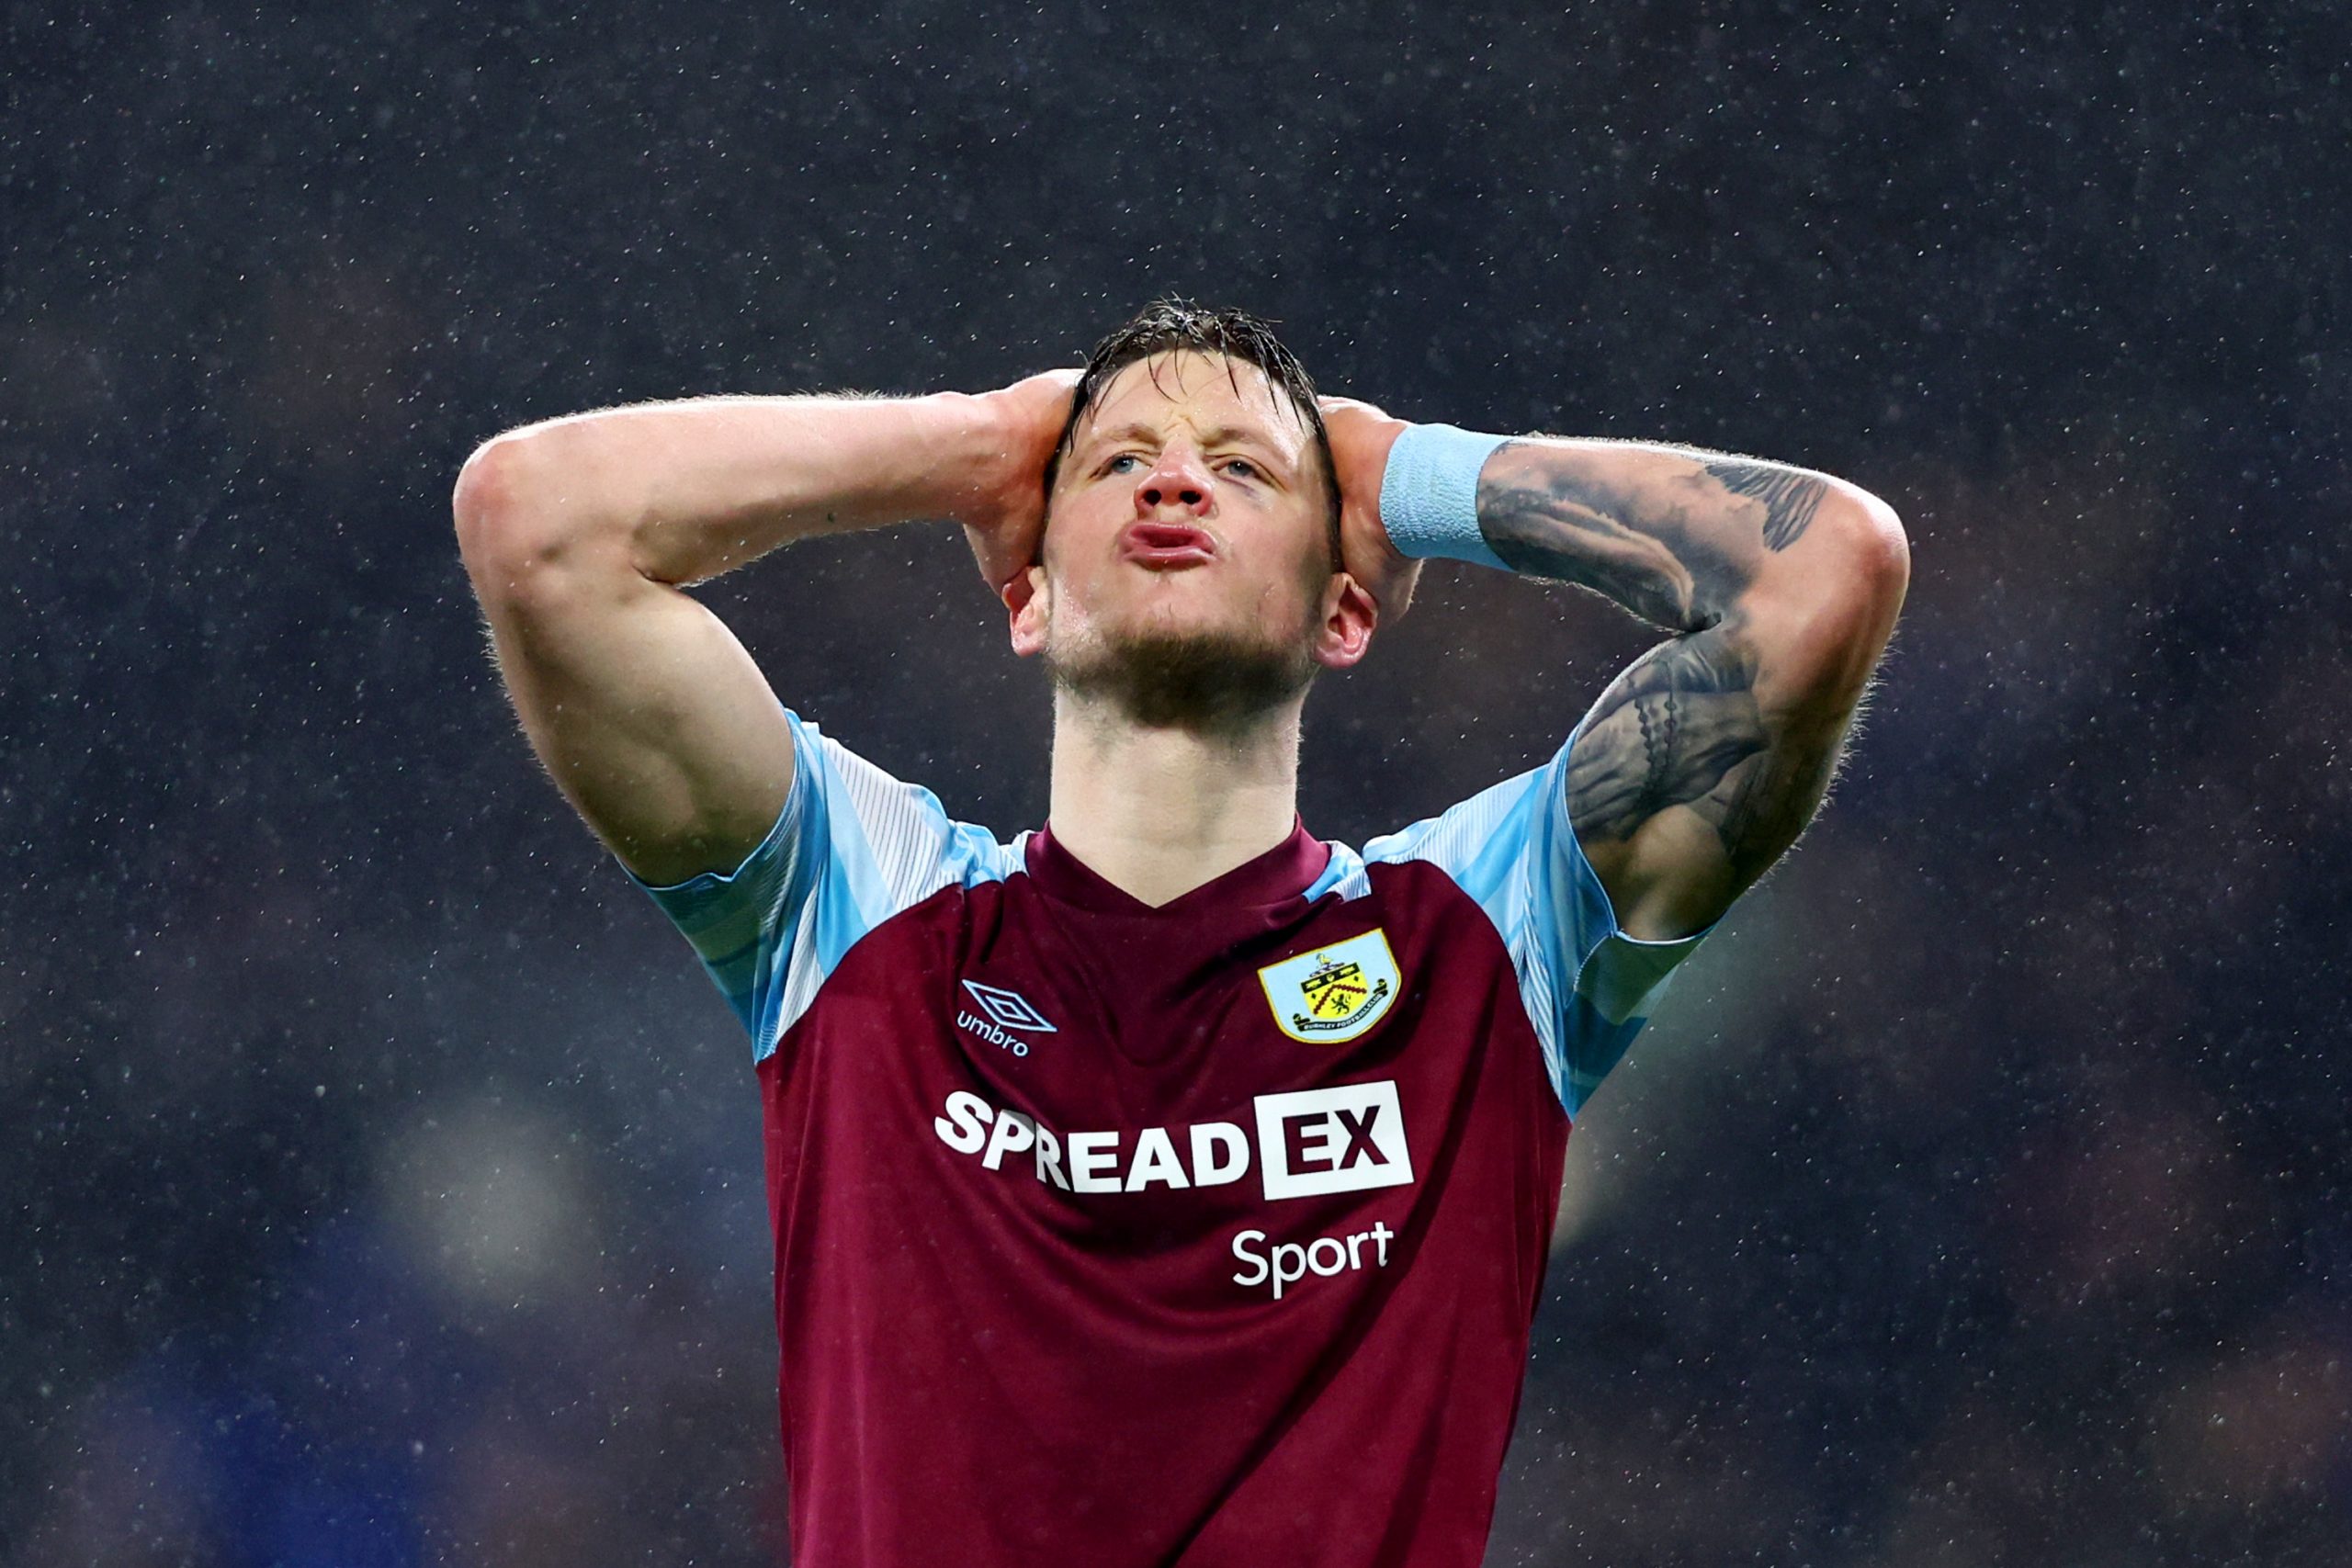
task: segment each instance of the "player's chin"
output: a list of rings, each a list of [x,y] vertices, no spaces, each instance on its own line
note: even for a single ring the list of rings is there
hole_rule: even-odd
[[[1123,629],[1138,637],[1148,639],[1187,638],[1245,644],[1269,640],[1272,627],[1254,605],[1236,604],[1229,598],[1177,594],[1159,597],[1136,606],[1135,615],[1126,618]]]

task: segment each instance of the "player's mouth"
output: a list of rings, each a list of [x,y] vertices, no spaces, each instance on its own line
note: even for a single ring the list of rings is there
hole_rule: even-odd
[[[1140,522],[1130,525],[1121,536],[1120,558],[1134,561],[1152,570],[1172,570],[1207,564],[1217,554],[1215,541],[1205,531],[1187,525],[1162,523]]]

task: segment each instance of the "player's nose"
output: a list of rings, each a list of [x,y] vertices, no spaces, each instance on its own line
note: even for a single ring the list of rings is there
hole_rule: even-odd
[[[1148,515],[1171,509],[1197,515],[1205,513],[1209,506],[1211,485],[1205,465],[1198,455],[1182,443],[1171,443],[1161,449],[1152,466],[1139,478],[1135,494],[1138,515]]]

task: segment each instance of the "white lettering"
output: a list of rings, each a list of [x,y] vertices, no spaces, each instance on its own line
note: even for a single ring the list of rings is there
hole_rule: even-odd
[[[958,1153],[980,1156],[985,1169],[1031,1166],[1040,1183],[1067,1191],[1102,1193],[1216,1187],[1239,1181],[1256,1160],[1266,1199],[1280,1200],[1409,1184],[1414,1177],[1396,1083],[1382,1081],[1255,1097],[1252,1126],[1223,1121],[1167,1127],[1057,1133],[1025,1112],[995,1107],[978,1094],[962,1090],[949,1093],[933,1126],[942,1141]]]
[[[1120,1183],[1116,1176],[1118,1134],[1117,1131],[1069,1133],[1066,1140],[1073,1189],[1082,1192],[1109,1192],[1120,1190]]]
[[[1238,1273],[1232,1277],[1236,1283],[1248,1287],[1261,1284],[1268,1279],[1270,1270],[1263,1256],[1252,1250],[1253,1245],[1267,1239],[1265,1231],[1252,1229],[1241,1232],[1234,1239],[1231,1248],[1234,1256],[1256,1270],[1250,1273]]]
[[[1068,1191],[1071,1185],[1063,1173],[1061,1166],[1062,1153],[1059,1141],[1052,1132],[1039,1124],[1035,1130],[1036,1142],[1035,1160],[1037,1179]]]
[[[945,1103],[946,1116],[934,1119],[934,1127],[942,1140],[959,1153],[971,1154],[980,1151],[985,1136],[983,1131],[993,1116],[992,1108],[981,1098],[967,1091],[956,1091],[948,1095]]]
[[[1193,1126],[1191,1141],[1193,1181],[1200,1187],[1227,1184],[1238,1179],[1248,1170],[1250,1152],[1247,1136],[1241,1128],[1230,1122],[1205,1122]],[[1220,1148],[1226,1158],[1218,1159]]]
[[[982,1161],[985,1169],[999,1169],[1006,1154],[1023,1152],[1035,1143],[1034,1120],[1022,1112],[1008,1110],[999,1113]]]
[[[1174,1189],[1183,1189],[1190,1186],[1176,1151],[1165,1129],[1148,1126],[1138,1136],[1135,1158],[1124,1187],[1128,1192],[1142,1190],[1156,1179]]]
[[[1233,1237],[1231,1254],[1246,1267],[1231,1276],[1234,1282],[1246,1288],[1269,1287],[1272,1299],[1279,1301],[1286,1290],[1310,1276],[1328,1278],[1364,1268],[1363,1247],[1367,1241],[1374,1245],[1374,1267],[1385,1268],[1388,1263],[1388,1243],[1396,1235],[1380,1221],[1370,1229],[1342,1237],[1320,1236],[1306,1244],[1278,1243],[1268,1248],[1263,1245],[1270,1239],[1264,1230],[1245,1230]]]
[[[1282,1243],[1273,1247],[1272,1255],[1273,1299],[1280,1300],[1286,1286],[1304,1279],[1306,1275],[1306,1249],[1295,1243]]]

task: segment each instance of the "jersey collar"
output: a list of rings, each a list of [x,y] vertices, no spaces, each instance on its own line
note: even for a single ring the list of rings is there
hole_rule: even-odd
[[[1175,918],[1209,908],[1277,905],[1296,900],[1321,876],[1330,859],[1330,848],[1307,831],[1301,818],[1295,818],[1292,834],[1265,852],[1161,906],[1149,906],[1101,876],[1055,839],[1048,825],[1030,834],[1025,849],[1025,869],[1043,892],[1060,901],[1099,912]]]

